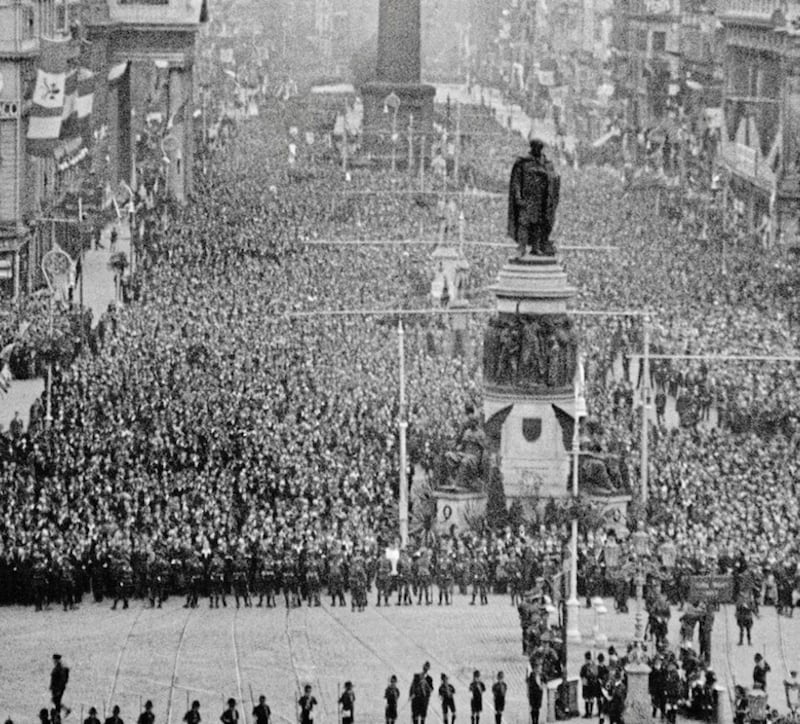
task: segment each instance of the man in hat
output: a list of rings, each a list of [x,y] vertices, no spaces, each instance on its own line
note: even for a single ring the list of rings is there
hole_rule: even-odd
[[[509,237],[514,239],[518,245],[520,257],[529,252],[534,255],[551,256],[555,255],[555,249],[550,239],[560,195],[560,178],[556,173],[553,165],[543,152],[544,143],[538,139],[532,139],[528,156],[519,157],[512,168],[509,189],[508,220],[507,232]]]
[[[97,716],[97,709],[93,706],[89,708],[88,717],[84,720],[83,724],[101,724],[99,719]]]
[[[766,691],[767,673],[772,670],[770,666],[760,653],[756,653],[754,658],[753,681],[753,689],[761,689],[762,691]]]
[[[124,724],[124,723],[120,716],[120,707],[117,705],[115,705],[112,710],[112,716],[105,718],[105,724]]]
[[[398,704],[400,693],[397,683],[397,679],[396,675],[391,675],[389,683],[384,692],[384,699],[386,700],[385,715],[385,724],[396,724]]]
[[[153,711],[152,712],[153,706],[152,701],[149,700],[145,702],[144,711],[140,713],[139,718],[138,716],[137,724],[154,724],[155,717]]]
[[[62,705],[62,700],[69,678],[69,668],[62,664],[62,658],[60,654],[53,654],[53,659],[54,665],[50,677],[50,688],[52,699],[54,709],[58,712],[63,708],[68,717],[70,709]]]
[[[227,702],[227,707],[220,716],[220,721],[224,724],[238,724],[239,718],[239,714],[236,705],[236,700],[230,697]]]
[[[341,724],[353,724],[354,718],[354,709],[355,695],[353,689],[353,685],[351,681],[346,681],[344,685],[344,690],[341,695],[338,702],[341,708]]]

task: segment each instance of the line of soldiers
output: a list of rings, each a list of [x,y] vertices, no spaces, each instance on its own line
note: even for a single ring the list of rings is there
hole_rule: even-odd
[[[346,546],[328,553],[320,547],[296,547],[277,551],[259,550],[254,552],[241,545],[236,548],[196,551],[188,548],[171,557],[158,550],[131,553],[122,548],[111,551],[98,562],[88,564],[62,557],[48,562],[41,556],[34,557],[31,572],[33,599],[37,611],[57,602],[67,611],[79,604],[84,594],[91,590],[97,602],[106,597],[113,601],[112,608],[127,608],[132,598],[145,598],[154,607],[160,607],[170,594],[185,595],[185,607],[195,607],[207,596],[211,608],[227,607],[230,595],[236,607],[275,607],[281,596],[286,607],[321,605],[321,599],[326,591],[333,606],[346,606],[345,594],[349,592],[351,610],[363,611],[368,602],[367,595],[375,586],[375,605],[451,605],[456,588],[463,595],[471,595],[471,604],[487,605],[489,590],[508,590],[513,603],[520,599],[531,575],[522,556],[511,556],[503,563],[501,572],[493,570],[483,551],[456,551],[453,547],[402,549],[392,558],[383,550],[372,552],[361,549],[349,550]]]

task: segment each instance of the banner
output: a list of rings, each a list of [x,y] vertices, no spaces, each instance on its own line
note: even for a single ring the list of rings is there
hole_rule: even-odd
[[[36,82],[32,98],[32,105],[29,116],[27,134],[27,153],[33,156],[44,157],[51,155],[60,135],[65,102],[65,90],[67,75],[67,53],[70,41],[54,41],[42,38],[40,42],[41,51],[38,64]]]
[[[690,588],[688,599],[690,601],[704,601],[725,604],[734,603],[734,585],[733,576],[729,575],[705,575],[701,576],[689,576]]]

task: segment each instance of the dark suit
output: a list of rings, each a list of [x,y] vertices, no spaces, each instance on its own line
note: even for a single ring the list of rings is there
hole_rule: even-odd
[[[508,225],[507,234],[516,241],[520,249],[520,254],[524,254],[528,246],[534,255],[552,255],[556,252],[549,239],[555,220],[555,216],[560,194],[560,178],[556,173],[552,164],[543,154],[539,157],[529,156],[519,157],[512,168],[509,189]]]

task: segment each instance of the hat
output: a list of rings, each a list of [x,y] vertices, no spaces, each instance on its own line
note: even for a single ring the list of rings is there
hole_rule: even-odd
[[[532,155],[536,156],[540,155],[544,147],[544,143],[541,139],[537,138],[533,138],[529,140],[530,151]]]
[[[145,709],[150,709],[154,706],[153,705],[152,701],[148,700],[145,703]]]
[[[118,705],[114,705],[112,712],[113,715],[116,715],[120,713],[120,708]]]
[[[62,657],[61,655],[56,653],[52,657],[54,661],[60,661]]]
[[[236,700],[233,698],[229,698],[227,702],[228,707],[232,707],[236,705]]]

